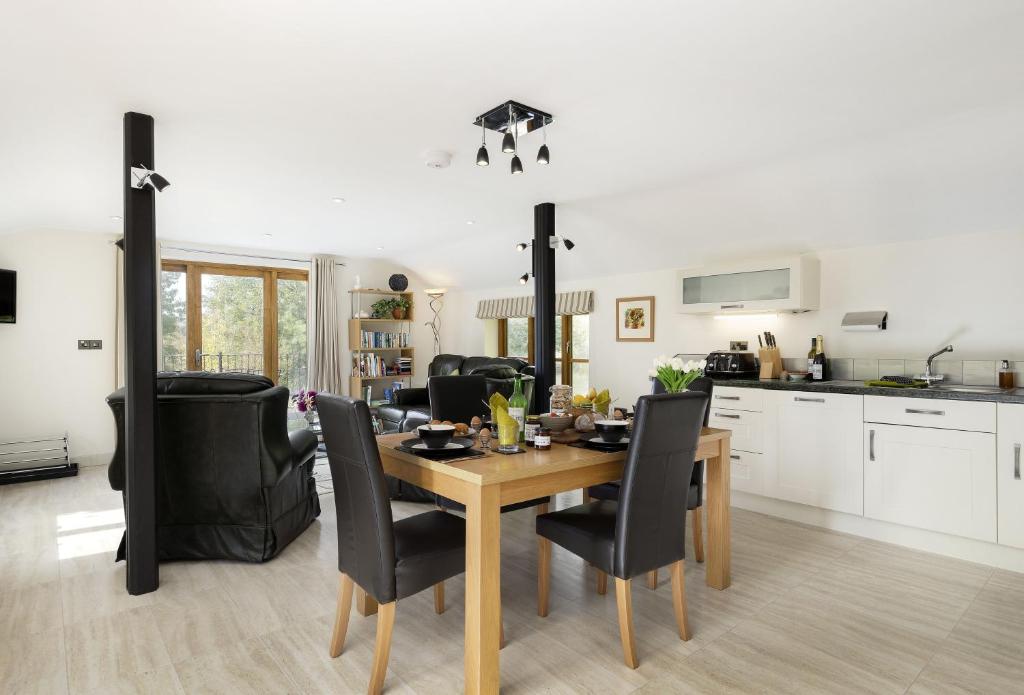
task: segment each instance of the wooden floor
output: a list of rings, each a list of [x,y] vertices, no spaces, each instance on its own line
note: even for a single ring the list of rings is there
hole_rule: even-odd
[[[733,587],[723,593],[705,587],[702,566],[688,560],[686,586],[693,640],[684,644],[677,637],[666,571],[656,592],[637,581],[633,594],[640,666],[635,672],[622,664],[613,591],[599,597],[579,560],[555,547],[552,562],[551,613],[545,620],[536,616],[536,560],[531,511],[503,515],[503,605],[508,645],[501,653],[503,693],[1024,693],[1024,576],[735,510],[733,524]],[[329,660],[328,645],[337,587],[334,509],[331,495],[322,496],[324,515],[296,542],[270,564],[175,563],[162,566],[160,591],[134,598],[124,592],[124,564],[112,564],[122,525],[121,499],[108,489],[104,470],[91,468],[76,478],[0,487],[0,693],[362,693],[369,679],[375,620],[353,616],[344,654]],[[455,578],[447,584],[448,612],[435,615],[431,590],[398,604],[386,693],[451,693],[462,691],[463,581]],[[396,504],[396,518],[423,510],[422,505]],[[578,494],[558,500],[561,507],[578,501]]]

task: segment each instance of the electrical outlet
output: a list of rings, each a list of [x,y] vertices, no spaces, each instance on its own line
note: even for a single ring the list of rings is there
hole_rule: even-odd
[[[730,341],[730,351],[746,351],[748,348],[748,341]]]
[[[94,339],[78,339],[77,344],[79,350],[98,350],[102,349],[102,340]]]

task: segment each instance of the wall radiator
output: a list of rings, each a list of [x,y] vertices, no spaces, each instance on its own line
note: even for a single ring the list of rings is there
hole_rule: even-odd
[[[73,476],[78,473],[78,464],[69,461],[68,438],[66,434],[50,437],[38,437],[24,440],[0,441],[0,484],[5,484],[33,480]]]

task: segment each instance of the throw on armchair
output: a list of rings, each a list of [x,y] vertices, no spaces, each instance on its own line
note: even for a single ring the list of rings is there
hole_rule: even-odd
[[[321,512],[312,473],[317,441],[309,430],[287,431],[288,390],[259,375],[183,372],[157,374],[157,514],[159,559],[164,560],[195,559],[228,559],[261,563],[272,558],[304,531]],[[119,389],[106,398],[117,426],[117,448],[107,472],[112,489],[124,492],[124,389]],[[125,551],[123,538],[116,559],[123,560]]]
[[[532,404],[532,376],[535,369],[524,360],[513,357],[464,356],[451,354],[441,354],[432,359],[428,369],[428,378],[436,376],[455,376],[476,375],[488,377],[488,396],[498,390],[508,397],[512,394],[514,376],[518,373],[524,377],[524,390],[528,404]],[[431,420],[431,405],[427,388],[408,388],[397,391],[391,404],[382,406],[377,410],[386,432],[410,432]]]

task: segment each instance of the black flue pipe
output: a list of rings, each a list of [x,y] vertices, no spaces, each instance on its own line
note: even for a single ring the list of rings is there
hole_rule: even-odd
[[[535,233],[533,242],[535,285],[535,359],[534,410],[537,414],[549,412],[550,388],[556,382],[555,348],[556,295],[555,290],[555,250],[549,241],[555,236],[555,206],[552,202],[535,205],[534,228]]]
[[[124,114],[124,245],[125,342],[125,462],[126,554],[126,587],[129,594],[136,595],[155,591],[159,585],[159,573],[156,525],[156,354],[157,270],[155,223],[155,191],[149,186],[139,189],[133,188],[131,168],[136,165],[154,170],[154,119],[148,115],[130,112]]]

